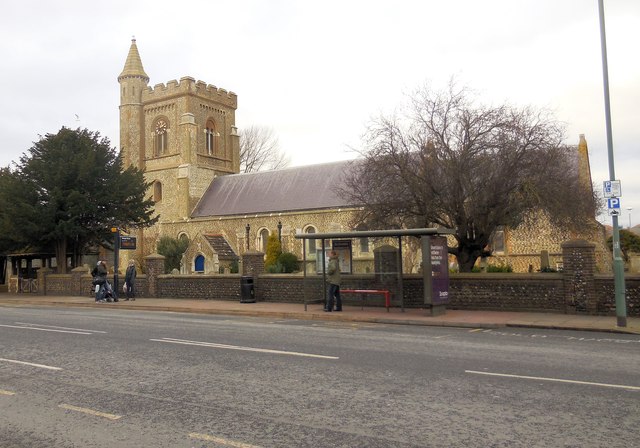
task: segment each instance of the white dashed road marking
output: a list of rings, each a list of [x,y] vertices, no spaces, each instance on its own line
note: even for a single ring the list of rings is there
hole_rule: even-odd
[[[337,360],[339,357],[330,356],[286,351],[239,346],[230,345],[196,341],[185,340],[169,338],[164,338],[160,339],[150,339],[151,341],[187,345],[200,346],[214,348],[234,350],[248,351],[266,353],[285,355],[307,357]]]
[[[634,339],[630,338],[626,339],[611,337],[580,337],[561,334],[533,334],[514,332],[509,332],[487,329],[488,330],[477,329],[468,331],[473,332],[482,331],[483,333],[487,333],[493,336],[498,336],[537,339],[560,339],[573,342],[590,342],[603,343],[626,344],[640,344],[640,338]]]
[[[60,404],[58,407],[62,409],[70,410],[87,414],[105,418],[112,420],[116,420],[121,418],[122,416],[102,412],[86,408],[79,407],[71,405],[65,404]]]
[[[22,325],[32,327],[39,327],[57,329],[66,330],[70,330],[83,332],[100,333],[105,334],[108,332],[87,329],[75,328],[55,326],[39,324],[31,323],[19,322],[15,322],[15,324],[20,325]]]
[[[623,385],[612,384],[582,381],[553,378],[529,376],[518,375],[497,373],[465,370],[465,373],[511,378],[524,379],[539,381],[545,381],[566,383],[584,385],[624,389],[631,390],[640,390],[640,387]]]
[[[206,434],[190,433],[189,436],[190,438],[199,440],[210,441],[217,443],[221,445],[228,446],[236,448],[261,448],[259,446],[244,443],[230,440],[218,437],[212,436]]]
[[[51,370],[58,371],[62,370],[62,368],[50,366],[39,364],[27,362],[23,361],[0,358],[0,361],[24,365],[46,369]]]
[[[78,334],[90,335],[93,333],[88,332],[72,331],[66,330],[62,330],[47,328],[40,328],[27,326],[23,326],[5,325],[0,324],[0,327],[20,329],[34,330],[38,331],[55,332],[61,333]]]

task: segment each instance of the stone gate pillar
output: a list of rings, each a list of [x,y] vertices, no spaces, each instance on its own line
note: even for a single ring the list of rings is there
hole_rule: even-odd
[[[46,281],[48,275],[54,272],[51,268],[43,267],[38,270],[37,275],[37,295],[46,295],[47,286]]]
[[[260,252],[255,252],[249,251],[242,254],[242,275],[257,277],[260,274],[265,272],[264,257],[264,253]]]
[[[164,265],[165,257],[159,254],[155,253],[149,255],[144,258],[148,285],[148,293],[149,297],[155,298],[159,297],[159,293],[158,276],[164,274]]]
[[[563,269],[563,284],[565,307],[566,313],[573,314],[580,312],[584,313],[593,314],[597,314],[597,298],[595,292],[595,282],[594,277],[596,264],[595,255],[595,244],[589,242],[584,240],[571,240],[562,243]]]
[[[71,272],[71,283],[69,291],[70,295],[79,296],[86,296],[91,295],[92,287],[91,283],[85,277],[85,281],[83,283],[83,276],[86,276],[89,271],[87,265],[74,268]]]

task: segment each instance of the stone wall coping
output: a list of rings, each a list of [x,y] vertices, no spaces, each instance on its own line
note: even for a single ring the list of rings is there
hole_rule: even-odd
[[[481,280],[494,280],[498,279],[503,280],[516,279],[520,280],[524,279],[537,280],[563,280],[563,275],[561,271],[557,273],[450,273],[449,278]],[[303,273],[291,273],[287,274],[277,273],[262,273],[259,277],[270,278],[296,278],[303,277]],[[374,279],[378,274],[373,273],[361,274],[346,274],[342,273],[342,279]],[[423,279],[422,274],[408,274],[404,273],[402,279]],[[322,278],[322,274],[307,274],[307,278]],[[219,274],[214,277],[220,277]]]
[[[298,273],[265,273],[267,272],[259,274],[260,279],[261,278],[280,278],[284,279],[291,278],[301,278],[305,276],[302,272]],[[323,277],[320,275],[312,274],[314,275],[307,274],[307,278],[312,278],[316,277],[321,278]]]
[[[162,279],[216,279],[239,279],[242,275],[238,273],[239,274],[176,274],[178,275],[170,274],[163,274],[157,275],[157,278]]]
[[[145,257],[145,260],[150,260],[159,259],[163,260],[167,257],[165,257],[162,255],[157,253],[153,253],[148,255]]]
[[[448,277],[459,279],[471,279],[480,281],[487,280],[493,281],[497,279],[504,280],[514,279],[521,280],[563,280],[563,272],[551,273],[495,273],[491,272],[489,273],[450,273]],[[407,278],[406,274],[403,278]]]
[[[600,280],[609,280],[613,281],[614,277],[614,275],[613,274],[601,273],[596,273],[595,275],[594,273],[594,278]],[[636,281],[640,281],[640,274],[631,274],[625,273],[624,276],[625,281],[628,280]]]

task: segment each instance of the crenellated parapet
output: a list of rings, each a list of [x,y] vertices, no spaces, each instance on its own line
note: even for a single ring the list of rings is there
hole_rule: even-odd
[[[179,82],[175,80],[168,81],[166,84],[161,83],[148,88],[142,92],[142,98],[143,102],[152,101],[160,101],[172,98],[179,95],[191,95],[221,104],[234,109],[237,108],[237,96],[234,92],[230,92],[226,90],[193,78],[188,76],[180,78]]]

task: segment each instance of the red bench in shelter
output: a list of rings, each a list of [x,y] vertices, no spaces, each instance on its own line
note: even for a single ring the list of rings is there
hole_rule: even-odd
[[[363,294],[363,302],[362,307],[364,307],[364,295],[369,294],[379,294],[384,296],[387,312],[389,312],[390,304],[390,299],[391,293],[387,290],[382,290],[360,289],[340,289],[340,293],[351,294]]]

